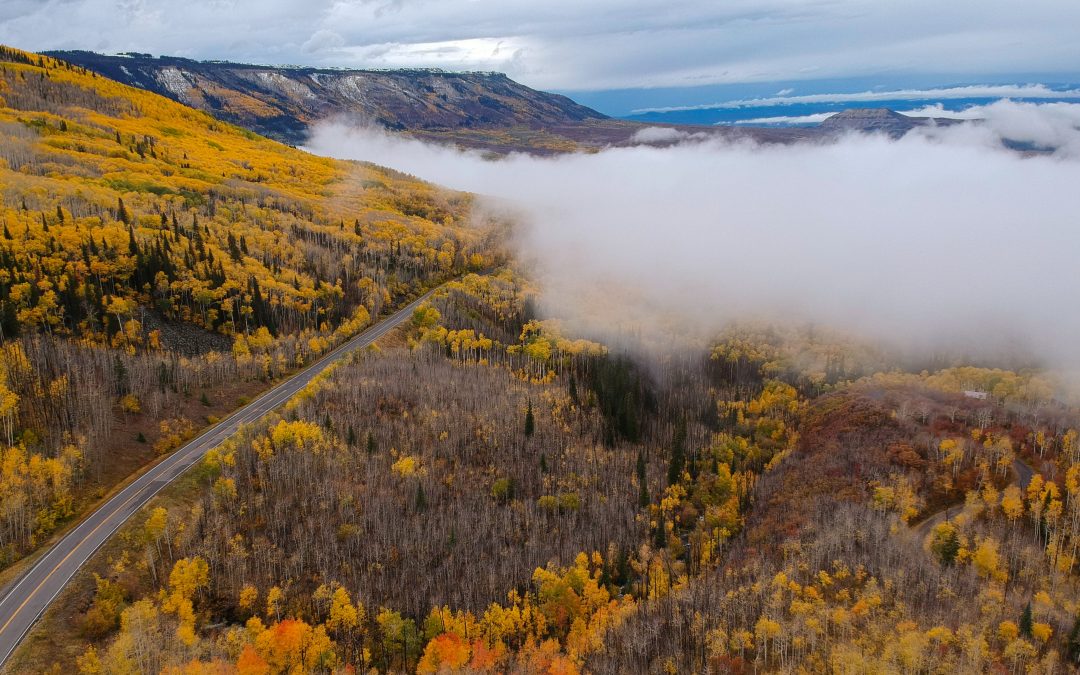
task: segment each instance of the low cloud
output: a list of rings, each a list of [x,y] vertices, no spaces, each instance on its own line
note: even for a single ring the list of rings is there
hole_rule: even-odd
[[[708,333],[735,319],[811,322],[897,345],[978,353],[1012,349],[1060,364],[1076,365],[1080,358],[1080,284],[1078,278],[1080,195],[1080,132],[1071,113],[1014,104],[982,124],[930,129],[895,141],[879,136],[849,136],[828,144],[762,145],[701,140],[664,148],[643,146],[548,158],[514,155],[498,161],[371,130],[328,124],[316,129],[308,147],[322,154],[384,164],[448,186],[487,195],[518,213],[522,226],[515,244],[521,257],[533,265],[548,313],[572,320],[584,331],[648,331],[662,343],[666,334]],[[1002,135],[1059,140],[1059,152],[1032,156],[1002,148]]]
[[[735,120],[733,124],[754,126],[765,125],[807,125],[818,124],[837,113],[834,111],[829,112],[817,113],[799,116],[776,116],[755,118],[743,120]],[[733,123],[731,122],[716,122],[717,127]]]
[[[645,127],[635,132],[630,139],[631,143],[652,144],[667,144],[690,140],[703,137],[702,133],[692,133],[671,127],[665,127],[652,126]]]
[[[1054,148],[1059,156],[1076,153],[1080,148],[1074,146],[1080,124],[1080,104],[1065,102],[1034,103],[1030,102],[1017,102],[1006,99],[983,105],[970,105],[956,109],[949,109],[941,102],[916,108],[896,110],[901,114],[912,117],[977,121],[985,125],[991,144],[1002,138],[1017,142],[1031,143],[1044,148]],[[760,117],[732,122],[721,122],[716,125],[816,125],[834,115],[835,111],[803,115]],[[926,129],[921,133],[933,135],[933,131]],[[957,136],[953,129],[953,140]]]
[[[888,101],[1017,98],[1027,99],[1080,100],[1080,89],[1055,89],[1043,84],[1018,84],[1014,85],[970,85],[944,88],[879,90],[848,93],[822,93],[790,96],[791,89],[785,90],[772,97],[744,99],[697,105],[643,108],[632,110],[633,114],[678,112],[702,110],[717,110],[764,107],[801,104],[862,103],[870,104]]]

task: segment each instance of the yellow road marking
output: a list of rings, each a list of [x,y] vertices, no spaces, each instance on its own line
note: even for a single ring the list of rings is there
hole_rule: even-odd
[[[51,578],[61,566],[65,563],[104,525],[121,511],[132,501],[151,486],[154,480],[150,480],[143,488],[137,491],[114,510],[77,543],[67,555],[53,567],[37,586],[33,589],[0,628],[0,636],[5,631],[37,593]],[[380,324],[373,326],[373,333],[367,336],[372,342],[390,330],[389,323],[426,299],[433,292],[429,292],[390,317]],[[336,359],[335,353],[347,351],[350,346],[359,346],[366,336],[362,333],[338,347],[313,364],[309,373],[321,362],[324,367],[318,368],[319,372]],[[298,381],[290,378],[279,385],[280,389],[268,391],[250,404],[249,411],[258,404],[274,398],[276,393],[287,392],[288,384]],[[237,428],[216,441],[213,445],[218,445],[238,430],[241,425],[251,420],[241,420],[233,419]],[[174,464],[168,469],[178,466],[200,450],[196,448]],[[254,419],[257,419],[281,402],[277,400],[272,407],[260,412]],[[238,418],[243,416],[243,410],[237,412],[229,418]],[[287,393],[286,398],[290,398],[295,392]],[[161,474],[166,473],[167,469],[162,469]],[[209,429],[204,436],[212,433]],[[198,443],[200,439],[196,438],[193,442]]]
[[[95,528],[76,544],[73,548],[43,579],[27,596],[26,598],[12,614],[0,629],[0,635],[4,632],[11,623],[16,618],[26,605],[57,570],[61,566],[91,537],[107,522],[116,515],[134,499],[141,494],[146,488],[144,487],[126,500],[126,501],[102,520]]]

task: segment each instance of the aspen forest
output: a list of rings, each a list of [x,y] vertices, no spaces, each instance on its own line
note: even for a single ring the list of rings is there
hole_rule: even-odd
[[[0,51],[0,332],[0,417],[3,421],[0,502],[0,568],[20,558],[102,491],[147,460],[171,450],[206,424],[211,403],[217,415],[364,327],[386,309],[463,270],[486,266],[484,238],[466,224],[469,197],[441,191],[391,171],[320,159],[267,140],[151,94],[132,89],[55,60],[5,48]]]
[[[1049,369],[911,356],[823,327],[740,322],[687,345],[658,350],[637,337],[583,330],[549,309],[532,266],[513,254],[514,223],[475,207],[479,196],[445,189],[383,166],[318,157],[62,61],[4,47],[0,53],[0,571],[7,586],[53,536],[76,523],[113,489],[264,391],[431,289],[433,294],[376,343],[336,361],[292,398],[212,449],[191,470],[139,509],[78,572],[5,665],[3,672],[188,675],[338,673],[695,673],[1069,673],[1080,665],[1080,411],[1061,374]]]

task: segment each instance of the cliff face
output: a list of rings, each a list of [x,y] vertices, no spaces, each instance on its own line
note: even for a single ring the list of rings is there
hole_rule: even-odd
[[[424,70],[370,71],[258,66],[145,55],[108,56],[84,51],[63,51],[49,54],[123,83],[158,93],[253,131],[295,145],[303,142],[309,125],[321,119],[340,116],[397,130],[428,131],[515,128],[541,129],[601,119],[606,117],[563,96],[534,90],[497,73],[453,73]]]

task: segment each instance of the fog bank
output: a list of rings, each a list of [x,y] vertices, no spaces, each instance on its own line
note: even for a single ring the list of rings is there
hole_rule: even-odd
[[[368,129],[326,123],[315,130],[308,149],[321,154],[383,164],[450,187],[490,196],[518,210],[523,224],[515,243],[521,258],[533,261],[548,313],[580,321],[585,329],[713,331],[735,318],[813,322],[902,346],[978,352],[1009,348],[1072,367],[1080,361],[1080,123],[1080,106],[1000,104],[986,124],[924,130],[897,141],[856,134],[833,143],[766,146],[695,139],[665,149],[643,146],[550,158],[516,155],[497,161]],[[1052,154],[1029,156],[1002,148],[1002,134],[1015,141],[1059,148]]]

